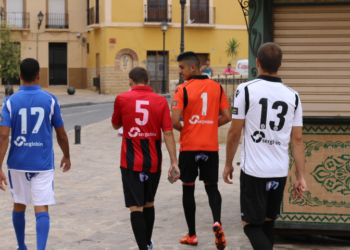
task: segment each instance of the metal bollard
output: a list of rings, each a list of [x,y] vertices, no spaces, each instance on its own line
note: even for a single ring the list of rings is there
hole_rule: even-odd
[[[75,144],[81,144],[81,126],[77,125],[74,127],[75,131]]]

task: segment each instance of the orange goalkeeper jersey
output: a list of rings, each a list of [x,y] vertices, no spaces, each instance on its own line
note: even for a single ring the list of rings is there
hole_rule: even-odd
[[[181,133],[180,140],[180,151],[219,151],[218,138],[218,127],[219,111],[230,107],[225,93],[221,85],[205,76],[193,76],[192,79],[185,83],[177,87],[174,97],[173,109],[177,109],[182,110],[182,115],[184,123]]]

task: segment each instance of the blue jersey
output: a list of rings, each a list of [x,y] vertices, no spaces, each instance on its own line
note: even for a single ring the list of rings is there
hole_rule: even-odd
[[[0,126],[11,127],[11,136],[10,149],[7,162],[9,169],[25,171],[45,171],[54,169],[54,154],[53,149],[52,126],[56,128],[64,126],[57,98],[53,95],[42,90],[40,86],[35,85],[33,86],[21,86],[18,92],[7,98],[4,101]]]

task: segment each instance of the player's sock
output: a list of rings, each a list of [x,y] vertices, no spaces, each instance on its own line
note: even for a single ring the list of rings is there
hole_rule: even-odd
[[[255,225],[249,224],[244,227],[244,231],[250,241],[251,244],[254,250],[272,250],[272,246],[269,240],[265,234],[263,230],[261,225]]]
[[[190,185],[183,185],[183,204],[185,216],[189,230],[189,235],[191,236],[196,235],[195,224],[195,217],[196,207],[194,195],[195,187],[194,185],[188,186]]]
[[[270,220],[272,221],[265,221],[265,222],[262,226],[262,228],[265,234],[269,240],[272,246],[274,245],[274,221]]]
[[[37,249],[40,250],[45,250],[49,233],[50,227],[50,217],[48,213],[46,212],[36,213],[36,221],[37,241]]]
[[[136,241],[140,250],[146,250],[148,249],[147,244],[147,232],[145,220],[142,212],[138,211],[134,211],[136,212],[131,212],[131,223],[135,238],[136,238]]]
[[[20,250],[25,250],[27,249],[25,243],[25,212],[17,212],[13,211],[12,216],[14,229],[15,229],[16,236],[19,249]]]
[[[211,184],[209,185],[205,185],[205,189],[207,193],[209,200],[209,204],[211,208],[213,216],[214,222],[219,222],[221,225],[221,208],[222,200],[221,195],[218,189],[218,185],[216,184]]]
[[[147,245],[149,245],[149,247],[152,243],[151,242],[152,237],[153,229],[155,218],[155,210],[154,206],[152,207],[145,207],[143,211],[144,219],[146,224],[147,232]]]

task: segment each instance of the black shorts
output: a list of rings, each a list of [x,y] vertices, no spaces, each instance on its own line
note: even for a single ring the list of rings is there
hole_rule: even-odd
[[[161,172],[153,173],[149,173],[137,172],[121,167],[122,180],[123,184],[125,203],[126,207],[137,206],[141,207],[145,206],[147,202],[154,202],[154,200],[157,190],[161,174]]]
[[[242,221],[252,224],[261,225],[265,222],[266,217],[270,219],[275,220],[280,213],[280,207],[282,200],[287,177],[269,178],[259,178],[248,175],[241,171],[240,181],[241,193],[240,191],[241,213]]]
[[[198,168],[199,170],[199,180],[201,180],[205,183],[209,184],[213,184],[218,182],[219,158],[218,151],[181,151],[179,157],[179,166],[181,173],[180,180],[185,183],[190,183],[195,182],[198,175]]]

